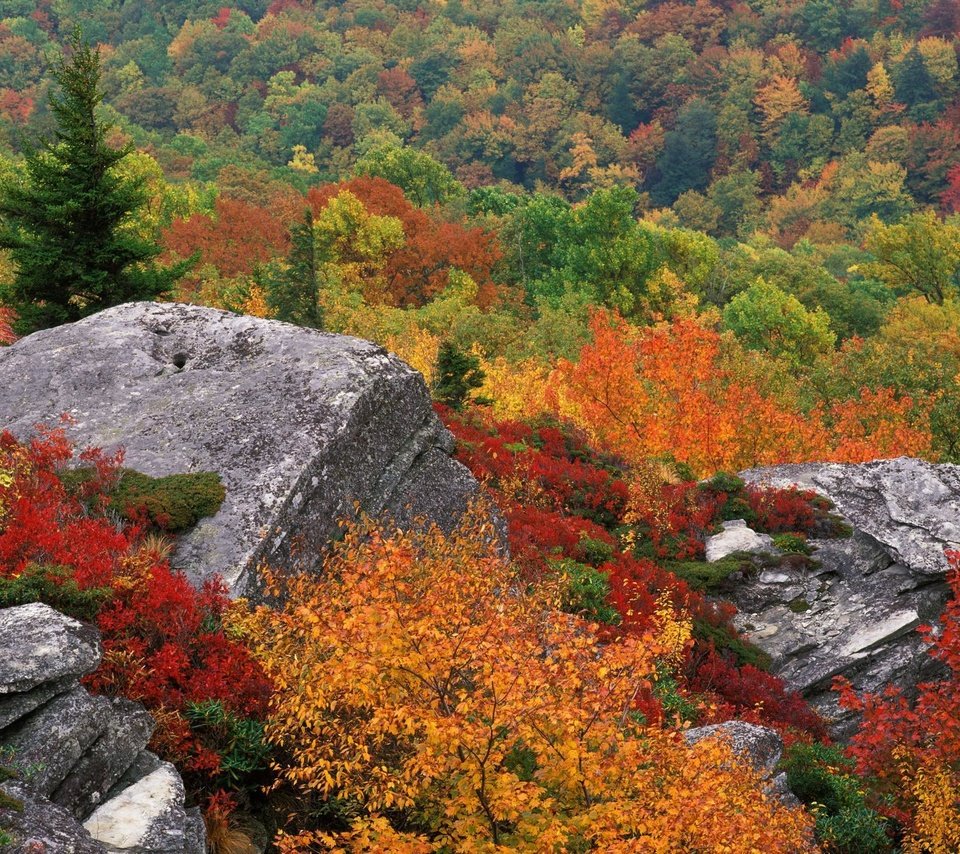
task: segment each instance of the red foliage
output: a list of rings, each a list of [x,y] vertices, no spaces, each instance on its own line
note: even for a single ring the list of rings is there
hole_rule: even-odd
[[[826,729],[823,721],[797,692],[786,690],[783,680],[749,664],[738,667],[722,656],[709,644],[705,654],[692,671],[690,686],[696,692],[710,693],[718,701],[710,716],[710,721],[724,721],[734,717],[761,725],[798,730],[819,739],[826,737]]]
[[[953,596],[942,613],[940,627],[921,626],[919,630],[930,647],[930,654],[946,667],[946,677],[937,681],[917,685],[917,699],[911,703],[898,688],[890,686],[879,694],[857,695],[848,681],[838,677],[835,681],[841,706],[862,714],[862,722],[858,733],[851,739],[848,754],[856,760],[858,773],[872,779],[872,787],[881,797],[881,801],[890,801],[893,806],[880,806],[883,811],[907,825],[911,822],[910,794],[902,784],[902,770],[905,765],[914,771],[927,766],[960,768],[960,552],[950,551],[946,553],[951,566],[947,578]]]
[[[748,485],[744,490],[746,499],[750,508],[755,515],[755,528],[768,533],[777,533],[790,532],[807,534],[812,532],[816,519],[813,502],[818,498],[815,493],[791,487],[786,489],[771,489]]]
[[[214,217],[198,213],[185,220],[176,220],[163,233],[162,240],[164,247],[184,259],[199,253],[200,263],[214,265],[225,278],[252,272],[255,265],[287,252],[289,242],[287,229],[283,221],[264,208],[238,199],[221,197],[216,200]]]
[[[450,270],[456,268],[469,274],[477,283],[480,289],[479,303],[484,306],[492,300],[494,291],[492,268],[502,256],[494,236],[479,228],[466,228],[458,223],[446,221],[408,202],[401,189],[380,178],[360,177],[311,189],[307,194],[307,201],[318,214],[330,200],[346,189],[360,199],[371,214],[396,217],[402,221],[405,238],[405,245],[390,253],[386,266],[387,287],[395,304],[403,306],[424,304],[443,290],[447,286]]]
[[[67,568],[80,589],[109,588],[111,595],[96,617],[103,638],[104,658],[101,667],[86,679],[91,690],[139,700],[155,713],[159,723],[153,745],[191,771],[217,773],[219,757],[188,725],[180,713],[188,703],[217,700],[236,715],[264,717],[271,687],[260,667],[242,645],[226,637],[220,623],[229,602],[221,582],[211,581],[198,591],[162,557],[144,546],[139,526],[119,527],[102,513],[105,503],[104,491],[112,484],[123,455],[104,456],[97,448],[85,451],[77,458],[94,473],[81,489],[70,492],[58,475],[75,456],[63,429],[39,429],[29,443],[21,443],[8,432],[0,434],[0,479],[0,578],[16,578],[29,563]]]

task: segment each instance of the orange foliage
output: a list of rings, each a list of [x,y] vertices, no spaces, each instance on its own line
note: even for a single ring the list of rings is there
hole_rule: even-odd
[[[214,218],[197,212],[185,220],[176,220],[163,232],[162,241],[166,248],[184,259],[199,252],[200,264],[211,264],[217,268],[221,276],[228,277],[251,273],[255,265],[287,252],[289,239],[284,222],[264,208],[238,199],[221,197],[216,200]]]
[[[445,221],[407,201],[402,190],[381,178],[359,177],[348,181],[312,189],[306,195],[316,214],[320,212],[330,200],[346,190],[358,197],[371,214],[397,217],[402,222],[405,238],[403,246],[389,253],[385,270],[387,286],[392,302],[400,306],[422,305],[446,288],[452,267],[465,272],[479,285],[478,303],[486,307],[494,298],[492,268],[502,256],[494,236],[479,228],[466,228],[458,223]]]
[[[656,676],[657,660],[672,662],[690,641],[690,622],[663,601],[648,632],[605,645],[599,642],[596,626],[557,611],[559,590],[518,584],[514,569],[488,550],[491,531],[477,523],[447,538],[436,530],[420,535],[385,535],[370,529],[350,530],[318,577],[294,578],[283,585],[285,606],[238,616],[234,629],[244,632],[278,685],[266,733],[288,760],[277,768],[281,779],[305,796],[336,797],[357,806],[344,816],[350,827],[343,834],[305,830],[280,842],[282,851],[540,851],[585,850],[651,852],[709,850],[808,852],[808,818],[764,794],[756,774],[735,758],[726,744],[715,741],[688,747],[678,733],[644,724],[642,700]]]
[[[900,454],[928,453],[931,443],[929,427],[907,419],[915,404],[907,398],[897,400],[889,390],[863,391],[860,400],[838,403],[827,414],[818,408],[807,414],[767,386],[737,343],[709,327],[703,318],[686,318],[644,329],[635,329],[615,315],[599,311],[592,320],[593,342],[583,348],[578,363],[562,360],[550,379],[546,398],[556,414],[571,419],[607,448],[635,463],[658,457],[673,457],[690,465],[697,475],[789,461],[824,459],[849,462]]]

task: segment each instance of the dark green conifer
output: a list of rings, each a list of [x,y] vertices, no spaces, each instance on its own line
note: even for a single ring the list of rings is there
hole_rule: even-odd
[[[322,280],[321,260],[317,251],[312,210],[307,209],[302,220],[290,228],[291,249],[283,266],[273,265],[265,269],[262,274],[268,303],[277,319],[313,328],[322,328],[324,319],[320,298]]]
[[[79,319],[112,305],[135,300],[153,299],[166,293],[190,265],[186,263],[163,269],[154,263],[161,249],[132,228],[135,216],[147,200],[143,183],[125,176],[118,167],[133,147],[113,148],[105,142],[110,126],[96,119],[96,110],[102,98],[99,51],[91,49],[76,30],[66,55],[60,55],[52,74],[60,90],[50,95],[50,105],[57,125],[54,137],[26,147],[23,172],[6,180],[0,188],[0,247],[8,249],[17,268],[13,282],[3,289],[0,299],[19,313],[18,332],[22,333]]]
[[[433,387],[435,400],[456,410],[460,410],[468,400],[477,403],[486,403],[486,399],[470,399],[471,392],[482,386],[485,376],[480,367],[479,359],[474,355],[464,352],[451,342],[444,342],[439,348]]]

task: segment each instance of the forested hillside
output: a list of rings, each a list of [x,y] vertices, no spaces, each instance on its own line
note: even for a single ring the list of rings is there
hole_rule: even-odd
[[[32,441],[0,437],[0,605],[41,598],[97,623],[114,655],[89,687],[142,700],[160,720],[152,747],[183,769],[192,801],[204,807],[215,852],[241,852],[251,815],[269,828],[280,851],[708,851],[949,852],[959,850],[960,615],[950,603],[938,629],[923,631],[944,679],[881,697],[838,684],[842,705],[864,715],[848,753],[828,742],[826,725],[735,626],[723,590],[763,571],[811,573],[820,565],[806,539],[842,540],[852,532],[812,491],[755,487],[729,474],[756,466],[809,461],[854,463],[903,455],[960,463],[960,5],[952,0],[432,0],[250,0],[231,5],[151,0],[0,0],[0,343],[134,299],[170,298],[377,341],[421,372],[465,462],[501,510],[512,562],[491,557],[485,520],[451,536],[350,529],[326,559],[324,579],[266,577],[285,605],[273,610],[229,602],[215,583],[197,594],[168,565],[172,528],[146,512],[143,495],[116,520],[117,460],[87,451],[88,481],[73,482],[60,471],[75,450],[55,428]],[[806,812],[772,799],[719,741],[682,748],[684,728],[738,719],[777,729],[789,744],[784,766]],[[741,517],[775,546],[776,557],[704,561],[706,539]],[[175,599],[188,630],[170,631],[157,600]],[[79,546],[46,530],[73,525],[84,533]],[[94,573],[84,568],[87,551],[103,556]],[[955,554],[947,581],[960,585]]]

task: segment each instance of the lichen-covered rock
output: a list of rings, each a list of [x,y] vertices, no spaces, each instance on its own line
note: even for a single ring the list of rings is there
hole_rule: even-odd
[[[39,685],[23,693],[0,695],[0,730],[4,729],[32,712],[57,695],[71,689],[77,685],[77,678],[69,676]],[[4,647],[0,646],[0,655],[20,655],[15,651],[4,651]]]
[[[64,615],[40,602],[0,609],[0,695],[27,692],[46,682],[53,682],[68,677],[78,677],[94,670],[99,663],[102,655],[99,633],[93,628]]]
[[[858,691],[876,692],[893,683],[910,693],[918,682],[937,676],[938,666],[915,630],[918,625],[937,621],[947,597],[945,549],[960,545],[960,469],[953,465],[936,465],[912,459],[895,459],[857,465],[819,464],[787,465],[744,472],[741,476],[748,482],[784,487],[795,484],[826,496],[854,531],[849,538],[809,540],[816,563],[759,573],[736,584],[727,595],[738,608],[737,625],[756,644],[771,656],[773,671],[799,692],[830,722],[833,736],[844,739],[856,728],[856,717],[839,707],[832,683],[835,676],[844,675]]]
[[[255,570],[262,560],[281,567],[313,565],[319,549],[335,534],[339,518],[353,515],[355,501],[368,513],[390,513],[407,520],[421,515],[448,527],[457,520],[478,486],[467,470],[449,457],[452,439],[434,414],[423,377],[376,345],[361,340],[191,305],[135,303],[112,308],[76,323],[38,332],[0,351],[0,426],[26,436],[38,421],[54,422],[65,412],[76,421],[68,433],[78,444],[126,449],[125,465],[152,476],[203,470],[220,473],[228,493],[217,516],[200,522],[179,544],[173,561],[196,579],[220,573],[235,593],[255,587]]]
[[[745,481],[780,486],[796,485],[813,490],[830,498],[840,514],[856,528],[874,539],[894,561],[905,566],[913,572],[942,577],[947,570],[944,549],[960,549],[960,465],[934,463],[903,457],[860,464],[808,464],[784,465],[746,471],[740,475]]]
[[[51,800],[67,809],[79,818],[84,819],[105,800],[105,795],[131,766],[147,745],[155,726],[152,716],[139,704],[123,699],[113,699],[111,703],[109,718],[102,734],[89,748],[52,795]]]
[[[29,786],[46,797],[50,796],[88,749],[104,731],[110,716],[110,702],[102,697],[93,697],[82,688],[78,687],[53,699],[38,711],[3,733],[2,743],[7,752],[6,763],[17,770]]]
[[[184,792],[182,780],[172,765],[164,762],[160,767],[99,807],[83,824],[91,836],[113,854],[182,854],[186,844],[186,816],[183,804]]]
[[[104,854],[105,848],[94,840],[78,821],[66,810],[42,797],[23,782],[13,780],[0,784],[0,791],[18,803],[21,809],[0,809],[0,827],[4,828],[13,839],[12,843],[2,849],[5,854]]]
[[[747,526],[745,520],[737,519],[723,522],[721,532],[707,538],[705,545],[705,558],[707,562],[715,562],[736,553],[773,553],[777,551],[769,535],[756,532]]]

